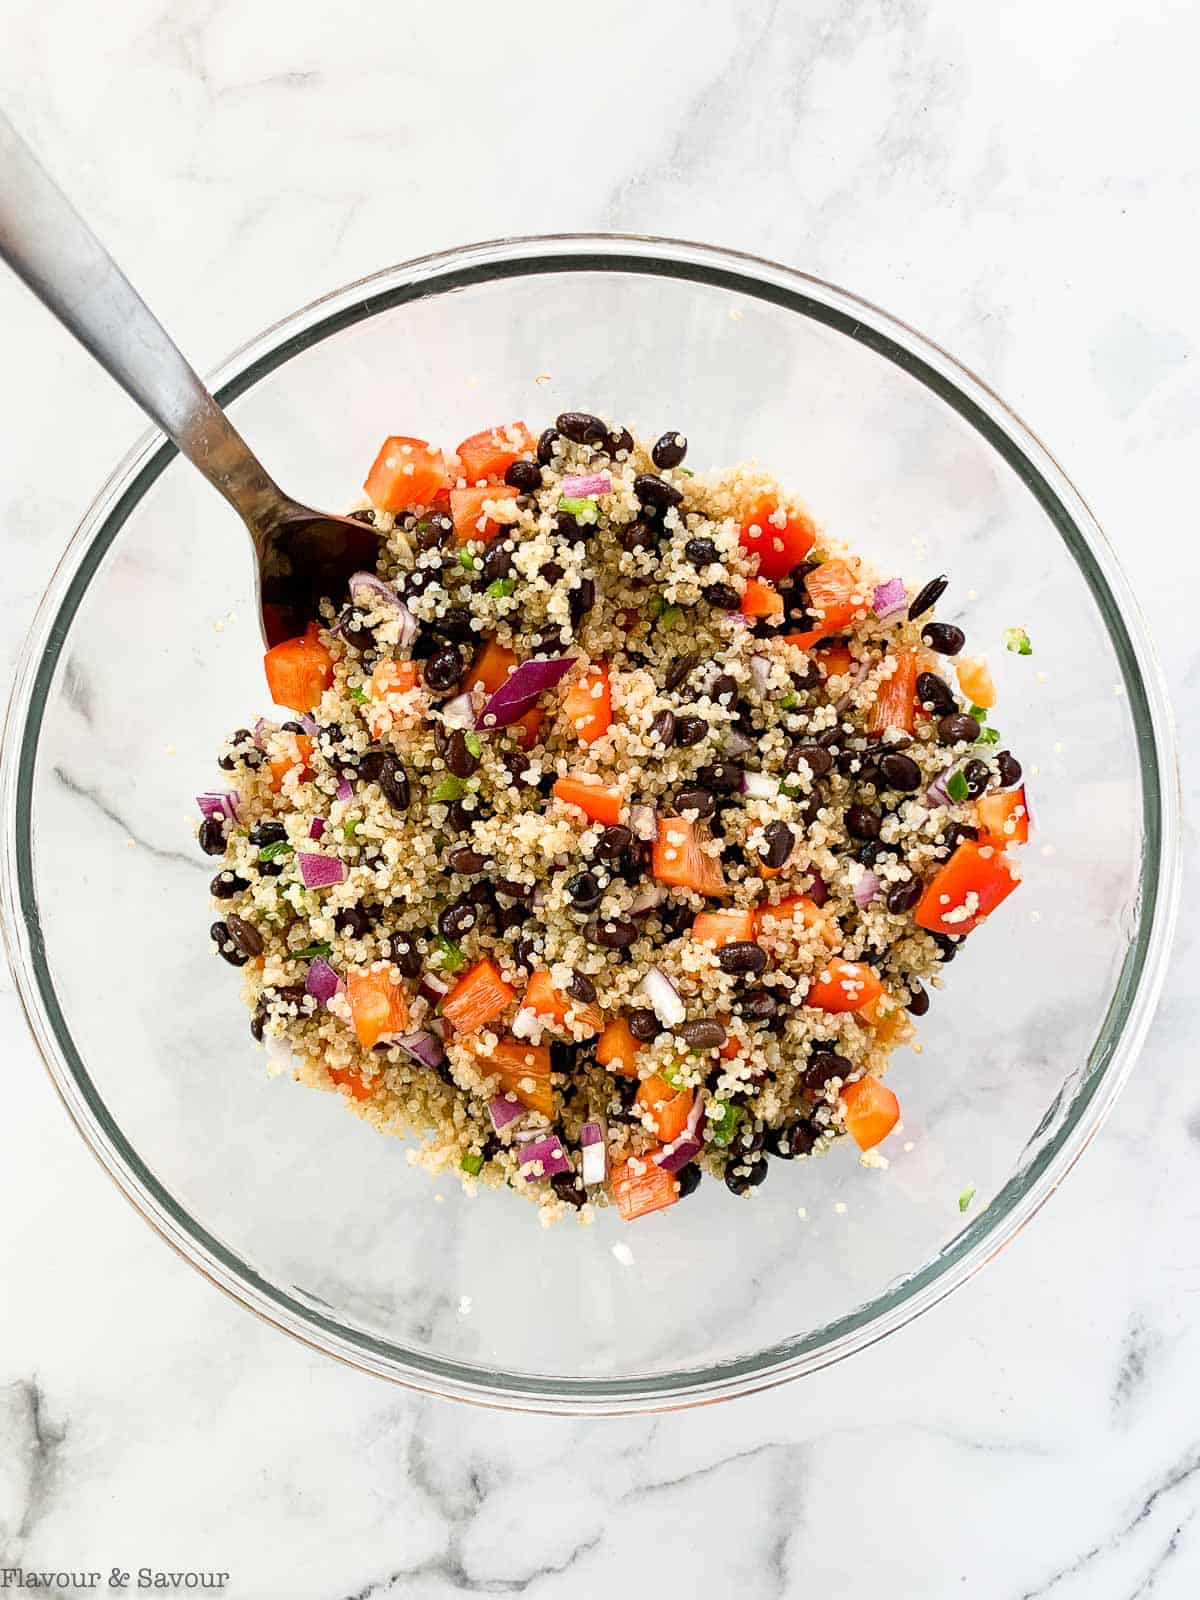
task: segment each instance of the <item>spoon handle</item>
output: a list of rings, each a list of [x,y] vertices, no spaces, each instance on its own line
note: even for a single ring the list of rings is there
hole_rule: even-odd
[[[253,532],[269,527],[283,496],[174,343],[101,244],[4,115],[0,111],[0,256],[195,466],[234,505]]]

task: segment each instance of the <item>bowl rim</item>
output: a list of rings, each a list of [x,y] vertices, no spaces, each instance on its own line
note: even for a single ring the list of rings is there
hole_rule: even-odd
[[[1178,908],[1181,871],[1178,761],[1167,689],[1146,624],[1112,548],[1086,503],[1041,440],[991,388],[928,337],[870,302],[819,278],[751,254],[687,241],[632,234],[578,233],[504,238],[459,246],[388,267],[328,292],[274,323],[235,350],[207,380],[221,404],[228,404],[293,356],[343,328],[412,300],[504,278],[567,271],[609,271],[682,278],[782,306],[843,333],[909,373],[960,414],[1017,474],[1068,547],[1099,609],[1118,660],[1137,735],[1143,806],[1142,879],[1137,921],[1105,1018],[1080,1075],[1071,1110],[1056,1134],[934,1258],[874,1299],[812,1334],[787,1339],[720,1365],[602,1379],[502,1372],[388,1343],[336,1321],[270,1283],[218,1241],[170,1195],[110,1118],[70,1037],[47,969],[33,873],[31,792],[44,704],[74,615],[102,556],[140,500],[178,453],[157,429],[149,429],[110,473],[75,529],[38,606],[19,656],[8,703],[0,759],[0,925],[25,1018],[53,1084],[82,1137],[118,1188],[176,1252],[233,1299],[312,1348],[412,1389],[495,1408],[562,1414],[628,1414],[680,1409],[753,1393],[817,1370],[874,1343],[918,1316],[975,1275],[1036,1213],[1095,1136],[1133,1067],[1161,992]]]

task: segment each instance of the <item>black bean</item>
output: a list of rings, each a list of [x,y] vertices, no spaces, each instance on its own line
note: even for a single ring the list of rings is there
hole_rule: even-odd
[[[532,897],[533,891],[532,886],[518,881],[505,878],[499,878],[494,882],[497,892],[513,899],[523,901],[528,900]]]
[[[495,912],[495,922],[498,931],[502,934],[513,928],[521,927],[529,917],[530,909],[525,903],[518,901],[510,905],[502,906],[497,905]]]
[[[697,783],[719,794],[731,794],[740,792],[743,778],[743,768],[734,763],[726,761],[718,761],[700,768],[696,775]]]
[[[225,919],[229,935],[236,947],[248,958],[253,958],[263,954],[265,947],[265,943],[257,928],[237,915],[229,913]]]
[[[644,513],[653,516],[660,516],[671,507],[679,505],[683,498],[683,492],[657,475],[645,473],[636,476],[633,484],[634,492]]]
[[[750,1158],[743,1158],[735,1154],[727,1163],[724,1173],[724,1180],[727,1188],[734,1194],[740,1196],[761,1185],[767,1174],[767,1165],[760,1153]]]
[[[464,842],[452,847],[447,854],[447,864],[454,872],[466,875],[475,875],[483,871],[487,863],[484,855]]]
[[[305,732],[303,725],[295,721],[288,721],[281,724],[280,731],[293,733],[299,735]]]
[[[708,694],[712,700],[726,707],[734,706],[738,696],[739,688],[737,681],[730,674],[722,673],[717,676],[709,687]]]
[[[716,799],[711,791],[703,787],[693,786],[678,791],[675,797],[675,808],[679,813],[694,812],[699,820],[711,817],[716,809]]]
[[[564,645],[561,627],[556,624],[551,624],[535,632],[529,642],[532,655],[557,656],[563,653]]]
[[[253,736],[250,730],[242,728],[235,731],[228,741],[231,753],[218,758],[218,765],[225,771],[231,770],[240,762],[250,766],[261,765],[262,756],[253,742]]]
[[[787,771],[794,773],[799,771],[802,764],[806,764],[815,778],[824,777],[833,769],[834,759],[828,750],[817,744],[797,744],[790,749],[784,761],[784,766]]]
[[[768,824],[764,830],[764,837],[767,848],[760,853],[767,867],[773,869],[778,869],[784,866],[791,854],[795,843],[795,838],[791,828],[781,821],[775,820]]]
[[[698,663],[699,657],[694,654],[685,654],[675,659],[664,677],[664,687],[667,692],[673,692],[681,687]]]
[[[686,1165],[675,1174],[678,1187],[678,1195],[680,1199],[688,1197],[698,1189],[702,1180],[702,1169],[693,1162]]]
[[[504,476],[505,485],[516,488],[523,493],[533,494],[542,487],[542,477],[540,468],[537,463],[526,460],[516,460],[508,467]]]
[[[920,769],[916,762],[909,756],[889,750],[878,758],[878,771],[888,787],[904,793],[914,792],[921,786],[922,776]]]
[[[635,448],[633,438],[629,430],[623,427],[617,427],[608,431],[604,441],[605,449],[610,456],[614,457],[621,451],[631,454]]]
[[[539,437],[536,453],[537,461],[542,466],[549,465],[553,457],[553,447],[559,436],[558,430],[553,427],[547,427]]]
[[[921,632],[921,638],[928,647],[940,654],[950,656],[958,654],[966,643],[965,631],[954,625],[936,622],[925,624]]]
[[[696,714],[677,715],[675,725],[675,744],[682,747],[690,747],[699,743],[708,735],[709,725],[706,719]]]
[[[962,940],[942,933],[933,933],[931,936],[938,948],[942,962],[946,963],[952,961],[958,952]]]
[[[877,839],[881,830],[882,820],[879,813],[859,803],[854,803],[846,810],[845,821],[848,832],[854,837],[866,840]]]
[[[1022,779],[1022,767],[1018,760],[1008,751],[1000,751],[997,757],[997,774],[1000,787],[1009,788],[1016,786]]]
[[[517,963],[528,970],[532,970],[536,964],[540,953],[540,946],[534,935],[526,934],[518,938],[513,947],[513,955]]]
[[[594,919],[584,927],[584,935],[589,941],[603,948],[616,949],[627,949],[638,937],[638,929],[631,921],[619,918]]]
[[[427,625],[434,632],[449,640],[464,642],[475,639],[475,632],[472,627],[472,614],[468,608],[461,606],[451,606],[441,615]]]
[[[266,862],[260,860],[255,863],[255,869],[261,876],[276,877],[282,874],[284,864],[280,859]]]
[[[415,541],[419,550],[425,552],[443,545],[453,531],[453,522],[445,513],[433,513],[418,522],[415,531]]]
[[[458,647],[448,645],[435,651],[425,663],[423,674],[425,685],[436,693],[446,694],[458,689],[466,667]]]
[[[605,440],[608,431],[604,423],[595,415],[579,412],[564,412],[557,417],[555,425],[559,433],[574,443],[583,444],[598,444]]]
[[[410,784],[407,774],[396,757],[388,757],[382,765],[377,782],[384,796],[393,809],[406,812],[410,804],[411,798]]]
[[[952,822],[945,826],[942,835],[942,850],[948,855],[954,850],[960,841],[964,839],[977,840],[979,836],[977,828],[967,824]]]
[[[252,1037],[259,1043],[263,1041],[265,1031],[266,1013],[261,996],[251,1018],[249,1026]]]
[[[968,797],[972,799],[979,798],[988,788],[991,778],[991,770],[985,761],[973,759],[966,763],[963,773],[967,786]]]
[[[576,908],[583,911],[593,911],[599,904],[602,894],[601,888],[596,878],[591,872],[585,871],[571,878],[566,885],[566,891]]]
[[[927,992],[920,984],[912,982],[909,997],[906,1003],[906,1008],[911,1015],[919,1017],[925,1015],[930,1007],[930,998]]]
[[[675,741],[676,727],[676,719],[674,713],[669,710],[664,710],[656,715],[652,722],[650,732],[651,738],[667,748],[671,747]]]
[[[567,994],[572,998],[585,1005],[590,1005],[596,1001],[598,992],[595,984],[589,976],[577,970],[573,970],[571,978],[567,986]]]
[[[806,829],[816,821],[819,812],[822,808],[822,797],[815,792],[806,796],[797,796],[794,800],[796,820]]]
[[[480,584],[485,587],[496,581],[505,579],[511,574],[513,563],[512,553],[500,541],[493,541],[487,548],[482,557],[479,579]]]
[[[477,907],[468,899],[464,898],[445,907],[439,915],[437,924],[439,933],[446,939],[457,940],[475,927],[478,918]]]
[[[644,520],[637,520],[627,525],[620,533],[619,542],[623,550],[630,552],[651,548],[657,544],[658,534]]]
[[[574,1170],[555,1173],[550,1179],[551,1189],[558,1199],[578,1209],[585,1204],[587,1197],[582,1179]]]
[[[249,882],[230,870],[225,869],[215,875],[210,884],[210,894],[214,897],[220,899],[230,898],[250,887]]]
[[[461,833],[470,830],[474,823],[485,820],[489,814],[486,808],[476,803],[473,808],[468,808],[462,800],[456,800],[447,807],[446,824],[452,831]]]
[[[210,936],[216,944],[219,954],[230,964],[236,967],[243,967],[250,958],[238,949],[225,922],[217,921],[210,926]]]
[[[221,856],[225,850],[225,830],[223,821],[215,816],[204,819],[200,825],[197,836],[200,847],[204,853],[210,856]]]
[[[530,769],[530,758],[527,753],[516,751],[508,751],[503,754],[501,759],[509,774],[510,779],[514,786],[523,787],[533,787],[533,781],[526,776]]]
[[[926,583],[910,604],[907,615],[910,621],[916,620],[930,610],[944,594],[949,582],[947,575],[940,575]]]
[[[774,995],[766,989],[750,990],[741,996],[737,1004],[737,1012],[744,1021],[759,1022],[768,1021],[774,1017],[779,1009],[779,1005]]]
[[[974,743],[978,740],[980,733],[980,726],[977,720],[971,716],[957,711],[939,719],[937,726],[938,737],[943,743],[952,744],[961,742]]]
[[[631,830],[624,825],[616,824],[605,828],[597,840],[594,850],[596,857],[603,861],[616,861],[620,859],[631,844],[633,837]]]
[[[688,442],[685,436],[676,432],[669,432],[660,437],[651,449],[651,457],[655,465],[663,471],[679,466],[686,456]]]
[[[719,554],[715,542],[709,537],[695,537],[688,540],[684,548],[684,555],[696,568],[706,566],[719,561]]]
[[[956,697],[944,679],[934,673],[924,672],[919,674],[916,680],[916,690],[917,700],[940,716],[955,713],[959,709]]]
[[[596,585],[592,578],[583,578],[575,588],[570,591],[568,598],[569,615],[573,626],[577,627],[582,620],[593,608],[596,600]]]
[[[371,925],[371,918],[366,909],[360,905],[341,908],[335,914],[334,921],[337,932],[346,938],[359,939],[363,937],[369,932]]]
[[[691,1049],[715,1049],[725,1044],[727,1037],[727,1029],[719,1022],[712,1019],[700,1019],[686,1022],[677,1031]]]
[[[718,963],[724,972],[731,974],[746,974],[761,975],[767,964],[767,956],[765,951],[755,943],[738,941],[727,944],[718,953]]]
[[[886,899],[887,910],[896,915],[902,915],[913,909],[922,897],[924,885],[921,879],[915,877],[907,881],[894,883],[888,891]]]
[[[647,1043],[652,1041],[664,1030],[655,1012],[648,1008],[638,1008],[628,1014],[627,1024],[633,1037],[640,1042]]]
[[[565,575],[565,569],[555,561],[547,561],[539,570],[539,576],[543,577],[551,586],[558,584]]]
[[[703,599],[715,608],[724,611],[741,611],[741,596],[733,586],[723,581],[705,586],[702,591]]]
[[[823,1091],[829,1081],[835,1077],[845,1080],[853,1069],[851,1062],[846,1058],[831,1050],[818,1050],[811,1057],[803,1075],[805,1087],[816,1093]]]
[[[815,1145],[817,1135],[812,1125],[802,1119],[797,1118],[768,1134],[766,1140],[766,1148],[773,1155],[781,1159],[789,1160],[809,1154]]]
[[[447,768],[451,774],[461,779],[465,779],[473,774],[479,764],[479,757],[472,752],[467,742],[466,733],[460,728],[453,731],[448,742],[445,758]]]
[[[412,936],[408,934],[396,934],[391,943],[392,961],[401,974],[410,979],[419,977],[423,969],[423,963],[421,955]]]

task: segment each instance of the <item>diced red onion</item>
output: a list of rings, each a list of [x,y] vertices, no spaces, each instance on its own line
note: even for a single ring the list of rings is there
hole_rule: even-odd
[[[551,1177],[570,1170],[570,1163],[564,1152],[562,1141],[557,1135],[548,1135],[532,1142],[525,1146],[521,1153],[520,1164],[523,1171],[539,1162],[542,1166],[542,1176]]]
[[[761,655],[756,655],[751,658],[750,666],[753,682],[759,694],[765,696],[769,691],[771,672],[771,662],[769,658]]]
[[[565,498],[585,498],[610,493],[612,486],[610,475],[605,473],[570,475],[564,476],[561,483],[561,493]]]
[[[582,1154],[581,1173],[585,1187],[601,1184],[605,1181],[607,1173],[607,1149],[603,1126],[597,1121],[591,1121],[584,1124],[581,1130],[580,1141]]]
[[[229,790],[217,792],[213,791],[203,793],[196,796],[197,803],[205,818],[233,821],[237,821],[237,808],[241,798],[238,791]]]
[[[260,751],[265,749],[265,745],[268,735],[276,731],[276,725],[264,718],[259,718],[255,724],[253,732],[253,742]]]
[[[489,1116],[495,1131],[499,1132],[516,1120],[523,1116],[526,1108],[517,1100],[510,1101],[503,1095],[492,1098],[488,1104]]]
[[[533,659],[520,664],[501,687],[487,701],[475,723],[475,729],[482,731],[492,728],[509,726],[533,708],[543,693],[555,686],[577,661],[576,657],[560,657],[546,659]]]
[[[685,1021],[686,1009],[673,984],[657,967],[650,967],[641,984],[642,991],[656,1015],[666,1028],[672,1028]]]
[[[892,578],[875,588],[872,608],[876,616],[881,619],[892,615],[907,606],[908,600],[904,582],[898,578]]]
[[[823,907],[828,900],[828,888],[820,873],[812,869],[811,874],[811,884],[809,890],[809,896],[818,908]]]
[[[303,882],[306,888],[320,888],[329,887],[344,882],[348,874],[346,863],[338,858],[319,854],[301,852],[297,857]]]
[[[444,703],[441,709],[442,720],[447,727],[455,729],[469,729],[474,728],[477,710],[473,695],[469,690]]]
[[[629,825],[636,838],[645,842],[653,842],[657,837],[657,816],[654,808],[648,804],[640,803],[629,806]]]
[[[440,1041],[430,1031],[420,1030],[400,1037],[395,1041],[404,1052],[420,1064],[432,1070],[440,1068],[446,1062],[446,1053]]]
[[[629,908],[629,915],[634,916],[643,915],[655,909],[663,903],[667,897],[667,891],[661,884],[650,884],[639,890]]]
[[[687,1165],[701,1152],[703,1145],[702,1136],[706,1118],[704,1101],[697,1096],[683,1131],[677,1140],[663,1147],[653,1158],[656,1164],[674,1174]]]
[[[309,832],[309,838],[315,841],[320,840],[325,831],[326,823],[323,818],[314,818],[310,825]]]
[[[751,619],[740,611],[728,611],[721,614],[724,621],[736,627],[749,628]]]
[[[418,989],[418,993],[435,1005],[439,1004],[444,997],[449,991],[451,985],[435,974],[427,971],[422,975]]]
[[[835,709],[839,711],[845,710],[852,700],[854,691],[864,679],[871,669],[871,663],[867,661],[861,661],[855,664],[852,674],[850,687],[839,697],[835,704]]]
[[[964,768],[969,758],[964,757],[943,770],[925,791],[924,800],[927,806],[934,808],[951,806],[955,803],[949,794],[948,783],[955,773]]]
[[[296,719],[303,729],[304,733],[311,737],[315,737],[319,732],[319,726],[313,717],[307,713],[298,713]]]
[[[536,1127],[517,1131],[514,1137],[514,1142],[520,1146],[525,1146],[545,1136],[545,1127]]]
[[[779,792],[779,780],[767,774],[758,772],[748,772],[743,774],[741,787],[743,794],[753,798],[768,800],[775,798]]]
[[[322,1004],[326,1004],[342,987],[341,979],[335,970],[322,957],[317,957],[311,962],[305,981],[306,992]]]
[[[879,893],[881,888],[881,881],[878,876],[873,870],[866,869],[853,887],[853,897],[856,904],[860,909],[864,909],[872,903]]]
[[[351,800],[354,794],[353,784],[346,778],[342,777],[339,781],[335,791],[335,795],[338,800],[343,802]]]
[[[408,648],[415,638],[419,627],[418,620],[407,607],[396,590],[373,573],[362,571],[352,575],[348,585],[351,598],[358,606],[376,606],[382,602],[397,612],[400,622],[400,630],[397,642],[400,648]]]
[[[755,741],[748,737],[736,726],[732,726],[727,729],[723,739],[723,752],[730,757],[736,757],[746,754],[755,747]]]

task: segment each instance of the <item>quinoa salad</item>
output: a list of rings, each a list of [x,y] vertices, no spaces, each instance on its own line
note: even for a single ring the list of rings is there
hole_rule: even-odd
[[[388,437],[367,477],[360,519],[380,532],[378,570],[358,573],[304,633],[266,653],[267,687],[284,716],[235,731],[218,755],[228,787],[201,794],[200,848],[221,860],[212,883],[214,953],[240,971],[252,1036],[267,1048],[269,1067],[336,1096],[377,1130],[409,1138],[408,1160],[476,1187],[509,1187],[537,1203],[544,1221],[610,1204],[627,1220],[678,1203],[708,1177],[740,1197],[759,1187],[777,1161],[797,1162],[849,1139],[870,1164],[901,1116],[885,1075],[893,1049],[909,1043],[961,942],[1016,888],[1029,819],[1020,766],[989,722],[996,694],[986,661],[965,655],[963,630],[933,617],[947,578],[882,574],[820,528],[795,498],[755,464],[693,475],[677,431],[646,444],[612,421],[570,411],[536,437],[520,422],[488,429],[445,452],[415,438]]]

